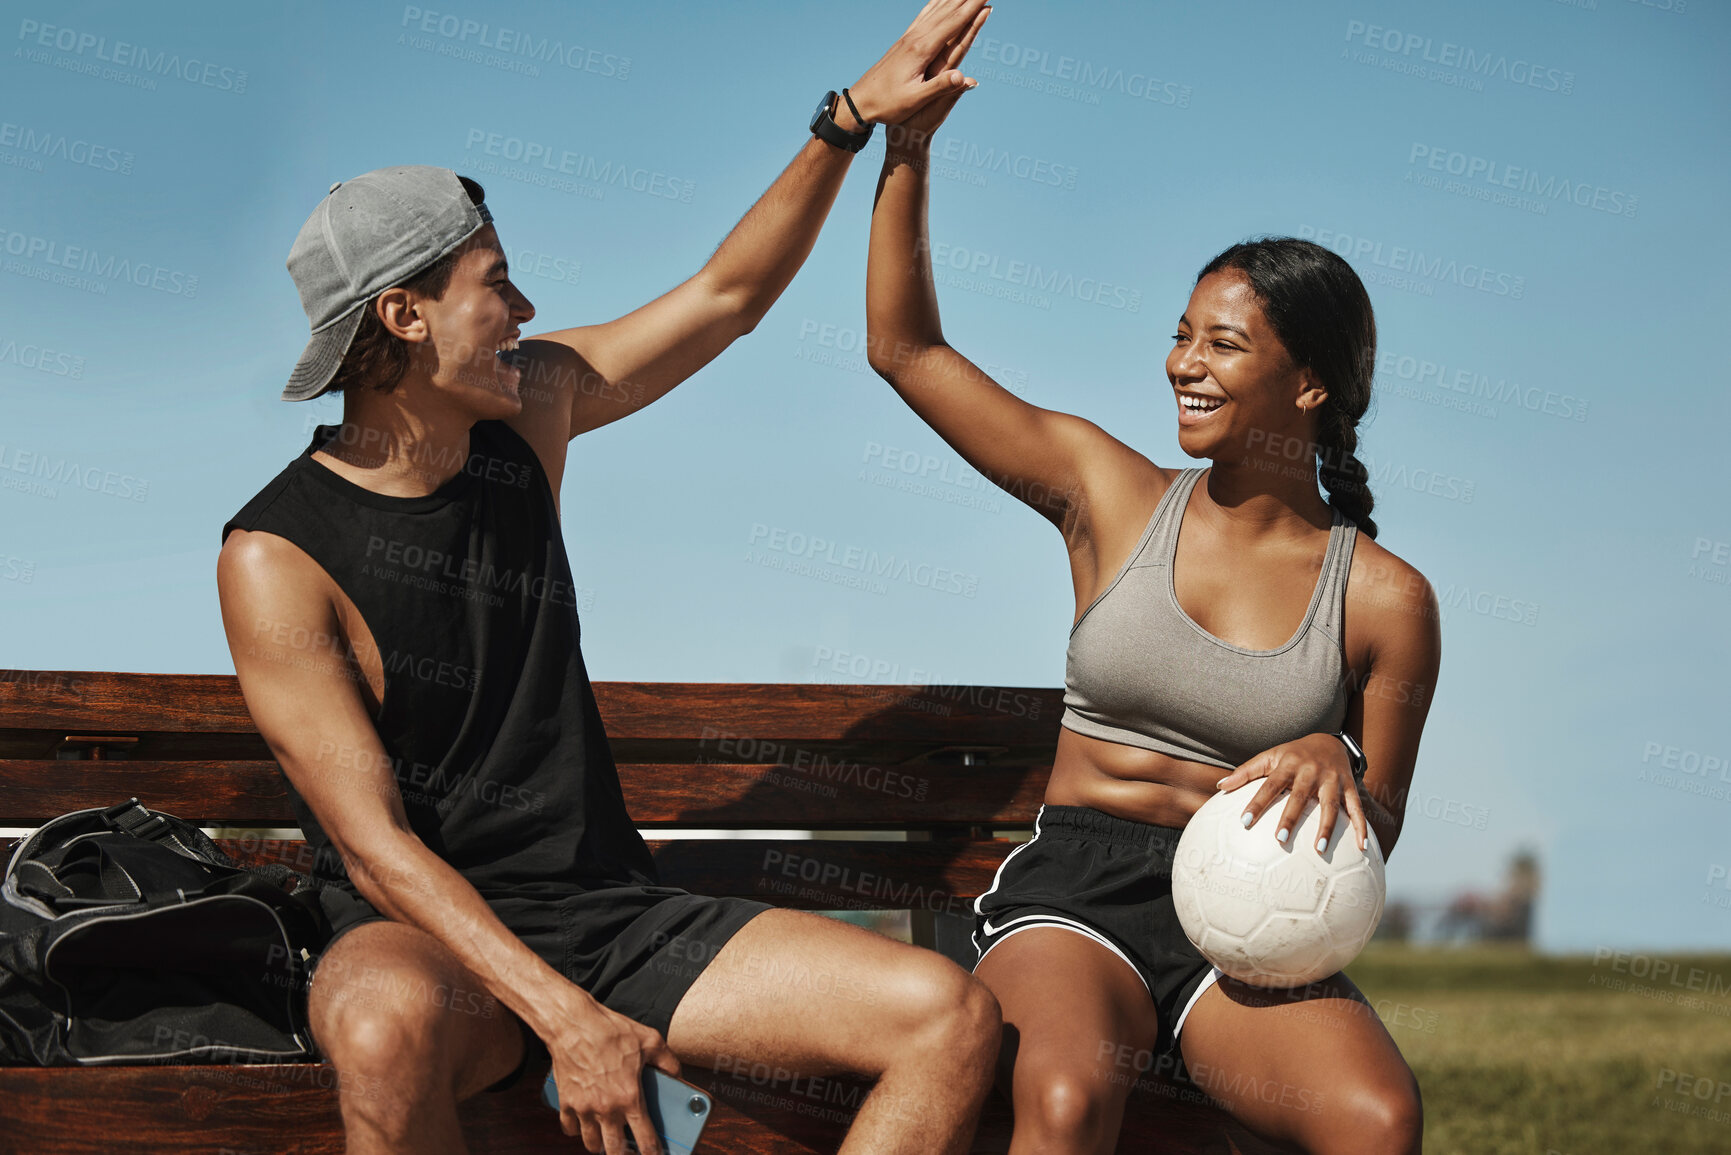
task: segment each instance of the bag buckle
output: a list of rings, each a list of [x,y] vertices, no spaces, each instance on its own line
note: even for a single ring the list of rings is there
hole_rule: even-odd
[[[104,820],[112,827],[135,837],[154,842],[166,842],[172,838],[172,829],[160,815],[151,814],[135,796],[125,801],[106,808],[102,812]]]

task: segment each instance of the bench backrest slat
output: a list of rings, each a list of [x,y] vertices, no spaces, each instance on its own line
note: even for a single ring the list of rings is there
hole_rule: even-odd
[[[1063,695],[1054,689],[965,686],[897,686],[796,683],[778,684],[597,682],[596,697],[610,736],[616,740],[699,739],[706,733],[766,742],[846,739],[903,743],[1051,745]],[[0,672],[0,729],[64,729],[68,732],[139,731],[256,733],[234,676],[15,670]]]
[[[1022,763],[904,768],[848,762],[827,767],[739,764],[627,763],[619,767],[629,813],[641,827],[821,829],[921,828],[954,825],[1020,827],[1032,824],[1050,768]],[[0,758],[0,826],[36,826],[64,812],[138,797],[148,806],[203,825],[292,826],[297,824],[277,764],[270,761],[41,760]],[[535,802],[526,795],[509,803],[527,809]]]
[[[595,685],[631,813],[639,825],[748,829],[909,829],[1027,826],[1037,810],[1055,748],[1061,692],[1047,689],[800,684],[602,683]],[[67,671],[12,671],[0,678],[0,825],[33,826],[67,811],[137,796],[147,805],[207,825],[294,825],[295,821],[279,770],[252,724],[233,676],[129,674]],[[102,737],[137,739],[103,746]]]

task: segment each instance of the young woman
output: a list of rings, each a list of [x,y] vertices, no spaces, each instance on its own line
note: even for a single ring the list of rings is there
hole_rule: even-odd
[[[1283,844],[1313,799],[1327,832],[1343,808],[1361,846],[1370,828],[1386,855],[1395,844],[1441,652],[1435,596],[1420,573],[1375,543],[1366,469],[1353,455],[1374,367],[1375,327],[1368,295],[1346,261],[1310,242],[1281,238],[1231,246],[1201,270],[1166,358],[1183,452],[1212,466],[1181,470],[1160,467],[1087,421],[1020,401],[943,341],[927,252],[925,146],[957,97],[941,99],[892,132],[872,218],[867,304],[873,365],[920,416],[975,468],[1014,495],[1059,495],[1029,503],[1064,534],[1076,597],[1060,740],[1034,839],[1010,855],[977,908],[978,975],[998,997],[1006,1026],[1001,1075],[1016,1110],[1012,1153],[1113,1151],[1130,1087],[1152,1057],[1166,1070],[1181,1069],[1257,1134],[1316,1153],[1419,1151],[1422,1113],[1416,1081],[1379,1018],[1342,974],[1300,991],[1262,991],[1220,976],[1187,941],[1172,910],[1170,868],[1177,838],[1194,811],[1214,793],[1261,778],[1245,823],[1277,805]],[[1345,732],[1362,748],[1368,768],[1357,783]]]

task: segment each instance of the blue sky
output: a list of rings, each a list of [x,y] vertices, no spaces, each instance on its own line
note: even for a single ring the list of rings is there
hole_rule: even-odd
[[[1004,0],[969,61],[982,83],[952,114],[933,179],[932,220],[948,339],[1033,402],[1085,415],[1163,464],[1183,464],[1161,363],[1196,269],[1227,243],[1270,232],[1314,237],[1351,258],[1372,291],[1383,349],[1373,418],[1362,430],[1385,544],[1429,575],[1444,600],[1445,659],[1390,891],[1425,901],[1495,884],[1515,848],[1535,848],[1546,876],[1537,934],[1553,950],[1731,945],[1731,767],[1725,655],[1731,648],[1731,523],[1724,331],[1731,12],[1706,3],[1528,0],[1057,4]],[[541,329],[610,318],[687,277],[800,146],[815,98],[858,77],[910,20],[915,4],[289,4],[141,6],[7,1],[0,91],[0,666],[231,673],[212,577],[220,526],[341,408],[276,400],[307,332],[283,259],[300,224],[331,182],[391,163],[443,164],[481,180]],[[585,600],[585,652],[596,679],[1060,683],[1072,601],[1061,540],[1040,517],[976,480],[873,374],[858,348],[875,146],[859,158],[811,261],[758,329],[661,404],[574,443],[564,484],[565,534]],[[971,597],[898,582],[861,590],[759,563],[778,530],[966,574]],[[535,147],[580,158],[562,186],[518,158]],[[656,178],[652,189],[584,178],[609,167]]]

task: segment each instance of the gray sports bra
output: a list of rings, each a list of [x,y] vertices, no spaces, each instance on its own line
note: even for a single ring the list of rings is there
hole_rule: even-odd
[[[1173,562],[1183,514],[1202,468],[1185,469],[1162,497],[1136,549],[1107,589],[1085,611],[1071,631],[1067,653],[1064,727],[1091,737],[1158,751],[1176,758],[1232,769],[1260,752],[1308,733],[1340,730],[1350,695],[1341,640],[1344,598],[1357,528],[1336,509],[1318,582],[1306,615],[1291,640],[1273,650],[1248,650],[1220,640],[1199,627],[1179,606],[1173,583]]]

